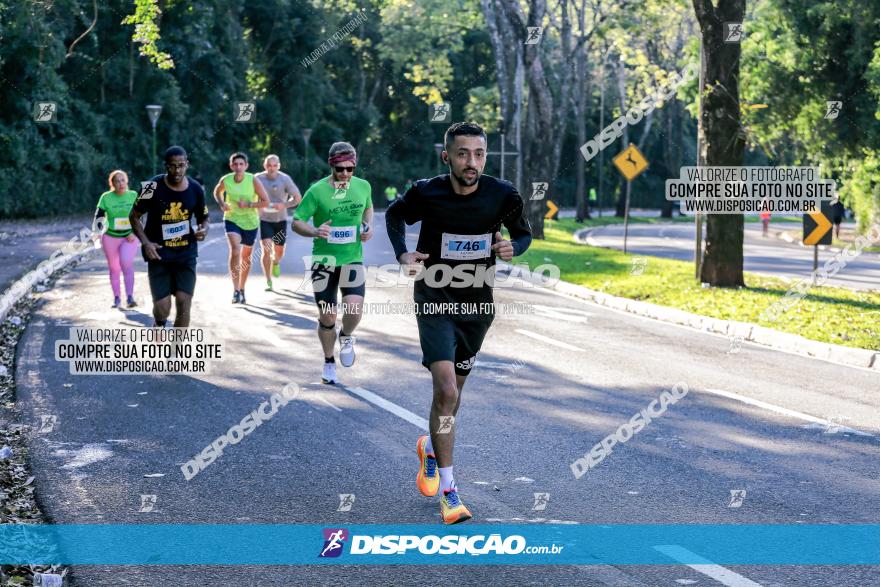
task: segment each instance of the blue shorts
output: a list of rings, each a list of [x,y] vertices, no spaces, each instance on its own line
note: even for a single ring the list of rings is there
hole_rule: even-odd
[[[249,230],[243,229],[233,222],[229,220],[224,220],[226,233],[236,233],[240,235],[241,239],[241,244],[245,246],[253,246],[255,242],[258,230],[257,228]]]

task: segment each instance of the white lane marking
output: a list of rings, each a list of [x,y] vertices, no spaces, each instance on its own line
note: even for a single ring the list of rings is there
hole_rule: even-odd
[[[560,307],[553,307],[540,304],[533,304],[532,306],[535,310],[535,315],[542,317],[549,318],[566,322],[577,323],[587,323],[589,317],[595,314],[586,311]]]
[[[342,410],[330,402],[325,398],[321,395],[318,395],[318,399],[322,401],[329,406],[337,411],[341,412]]]
[[[850,428],[828,420],[758,400],[723,390],[707,388],[703,391],[716,395],[735,400],[784,415],[822,425],[829,428],[831,427],[840,432],[862,436],[873,437],[873,434]]]
[[[88,443],[77,449],[60,449],[54,450],[52,455],[64,459],[70,459],[60,468],[67,469],[74,469],[86,466],[112,457],[114,453],[103,443]]]
[[[479,367],[489,369],[493,369],[509,371],[514,371],[518,364],[514,363],[503,363],[488,361],[476,360],[474,367]]]
[[[428,421],[404,408],[379,396],[374,393],[360,387],[351,387],[339,384],[341,387],[347,391],[360,397],[365,400],[378,406],[428,432]]]
[[[261,327],[263,334],[268,342],[277,348],[283,348],[286,346],[282,339],[281,339],[267,328],[265,327]]]
[[[547,337],[537,333],[521,329],[516,329],[515,332],[543,342],[573,351],[584,352],[584,349]]]
[[[540,524],[538,523],[559,524],[576,525],[580,522],[574,521],[541,518],[527,519],[516,517],[507,519],[503,518],[486,518],[485,522],[513,524],[520,523],[533,523]]]
[[[683,563],[694,570],[711,578],[728,587],[762,587],[762,585],[744,577],[733,571],[722,566],[713,563],[707,559],[703,558],[680,546],[676,545],[659,545],[652,548],[675,560]],[[700,564],[691,564],[684,561],[699,560]]]

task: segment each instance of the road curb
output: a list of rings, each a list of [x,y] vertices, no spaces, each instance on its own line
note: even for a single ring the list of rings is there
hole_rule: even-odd
[[[36,285],[71,263],[100,249],[95,249],[90,240],[82,241],[81,249],[72,253],[62,254],[56,257],[56,253],[63,253],[62,249],[57,250],[34,269],[30,271],[9,286],[0,297],[0,323],[4,320],[14,306]],[[208,227],[218,230],[224,225],[221,223],[210,223]]]
[[[579,229],[573,233],[573,238],[577,243],[582,244],[586,244],[592,246],[600,246],[592,240],[591,233],[596,227],[586,227],[588,228]]]
[[[76,252],[56,257],[54,253],[35,268],[11,284],[0,297],[0,322],[4,321],[11,310],[20,300],[30,293],[31,289],[39,283],[48,279],[51,275],[64,268],[73,262],[96,251],[89,241],[87,246]]]
[[[517,267],[513,275],[542,287],[549,287],[561,293],[589,301],[609,308],[660,321],[688,327],[695,330],[714,333],[751,342],[779,350],[817,359],[880,371],[880,352],[810,340],[798,335],[783,332],[751,323],[713,318],[647,302],[611,295],[561,280],[552,285],[546,285],[546,278],[523,267]],[[499,261],[498,266],[503,271],[511,273],[512,265]]]

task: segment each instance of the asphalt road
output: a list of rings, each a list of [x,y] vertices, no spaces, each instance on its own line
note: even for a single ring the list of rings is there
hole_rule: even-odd
[[[761,237],[761,224],[749,223],[746,227],[743,251],[745,270],[761,274],[794,279],[808,278],[813,269],[813,247],[805,247],[797,243],[788,243],[779,239]],[[671,224],[635,224],[628,226],[627,249],[631,254],[658,256],[693,261],[695,228],[693,223]],[[864,252],[857,258],[847,260],[847,265],[828,281],[827,285],[863,290],[880,290],[880,254]],[[591,229],[587,240],[588,244],[623,250],[623,223]],[[834,253],[828,250],[819,252],[819,264],[820,268]],[[780,230],[798,228],[795,223],[771,225],[771,234],[775,226]]]
[[[112,311],[103,258],[93,257],[44,293],[19,347],[17,377],[19,406],[30,429],[31,463],[40,505],[53,523],[312,524],[440,523],[437,502],[416,492],[414,443],[423,430],[404,411],[426,419],[430,401],[430,377],[422,365],[413,315],[367,313],[359,330],[357,364],[341,371],[341,385],[320,385],[322,361],[316,335],[315,309],[310,294],[297,291],[309,242],[293,237],[276,292],[263,292],[260,274],[251,276],[247,306],[230,305],[231,286],[225,274],[226,245],[216,226],[201,249],[192,323],[225,348],[228,356],[204,376],[75,376],[52,355],[56,339],[67,339],[69,326],[138,327],[150,324],[146,303],[133,312]],[[529,303],[535,313],[498,315],[465,389],[457,423],[456,481],[477,522],[619,524],[658,523],[877,523],[880,492],[880,417],[877,373],[791,355],[747,343],[734,354],[726,338],[623,314],[536,288],[499,289],[495,301]],[[73,567],[73,586],[334,585],[595,585],[599,586],[758,585],[766,586],[879,585],[877,566],[732,566],[718,579],[672,560],[665,566],[342,566],[334,567],[186,566]],[[301,395],[189,482],[179,466],[291,380],[302,387]],[[690,393],[579,480],[573,476],[569,464],[675,383],[684,381]],[[380,217],[376,238],[367,245],[367,263],[393,262]],[[369,288],[367,302],[409,302],[412,288]],[[136,295],[143,301],[149,295],[144,266],[138,262]],[[550,493],[546,511],[533,511],[535,491]],[[356,494],[352,511],[339,512],[339,494]],[[36,431],[45,414],[58,417],[51,432]],[[848,428],[816,424],[801,414],[833,419]],[[731,490],[747,490],[741,507],[730,508]],[[141,513],[141,495],[156,495],[154,510]],[[381,408],[363,389],[404,410]]]

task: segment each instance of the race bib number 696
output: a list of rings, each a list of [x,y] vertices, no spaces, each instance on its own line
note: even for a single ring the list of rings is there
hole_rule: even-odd
[[[349,226],[347,227],[330,227],[330,233],[327,238],[327,242],[333,244],[346,244],[355,242],[357,234],[357,230],[355,226]]]

